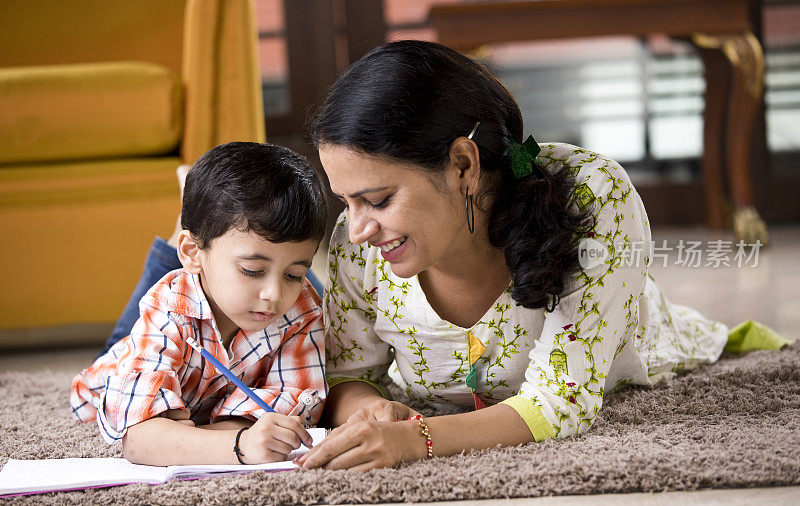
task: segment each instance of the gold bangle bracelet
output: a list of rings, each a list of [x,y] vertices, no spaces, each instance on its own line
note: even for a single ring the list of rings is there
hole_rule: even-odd
[[[426,438],[426,445],[427,451],[426,458],[429,459],[433,458],[433,448],[432,441],[430,433],[429,428],[422,415],[416,415],[409,418],[408,421],[415,420],[418,422],[422,435]]]

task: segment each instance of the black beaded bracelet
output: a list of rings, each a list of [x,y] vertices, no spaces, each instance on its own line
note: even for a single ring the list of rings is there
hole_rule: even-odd
[[[243,427],[238,431],[235,439],[234,452],[240,464],[247,465],[243,460],[244,454],[239,448],[240,438],[243,432],[249,428],[247,427]]]

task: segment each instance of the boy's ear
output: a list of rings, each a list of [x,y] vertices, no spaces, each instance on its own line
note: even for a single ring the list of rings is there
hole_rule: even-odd
[[[179,232],[177,239],[177,251],[179,259],[185,269],[192,274],[199,274],[201,271],[200,253],[201,249],[188,230],[183,230]]]

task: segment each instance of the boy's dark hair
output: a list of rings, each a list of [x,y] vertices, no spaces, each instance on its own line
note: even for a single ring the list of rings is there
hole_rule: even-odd
[[[271,242],[298,242],[312,239],[318,241],[324,237],[327,215],[327,202],[321,181],[307,159],[289,149],[275,145],[250,142],[231,142],[213,148],[199,158],[187,175],[183,198],[181,225],[193,235],[201,249],[207,248],[212,240],[223,235],[232,227],[242,231],[251,231]]]
[[[553,307],[565,287],[568,275],[578,269],[577,238],[582,236],[586,214],[571,209],[575,183],[566,170],[554,173],[533,162],[531,174],[521,179],[516,178],[511,168],[509,146],[511,141],[523,142],[523,124],[520,109],[509,92],[487,68],[459,53],[440,44],[422,41],[400,41],[380,45],[348,68],[331,87],[324,103],[318,110],[311,126],[311,137],[317,146],[328,144],[343,146],[371,155],[387,156],[413,164],[435,174],[448,167],[450,146],[456,138],[467,136],[479,120],[480,125],[473,139],[479,148],[481,166],[484,176],[475,203],[489,214],[488,232],[490,243],[503,249],[505,260],[512,274],[511,294],[516,303],[527,308]]]

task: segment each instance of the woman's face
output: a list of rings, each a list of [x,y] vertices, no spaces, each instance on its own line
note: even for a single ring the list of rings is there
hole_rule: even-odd
[[[350,149],[334,145],[322,145],[319,150],[320,158],[334,194],[348,206],[349,240],[356,245],[366,242],[381,249],[381,256],[390,263],[392,271],[400,277],[408,278],[442,262],[467,247],[470,239],[465,220],[464,194],[461,189],[457,169],[432,174],[418,167],[409,166],[390,159],[366,155]]]

